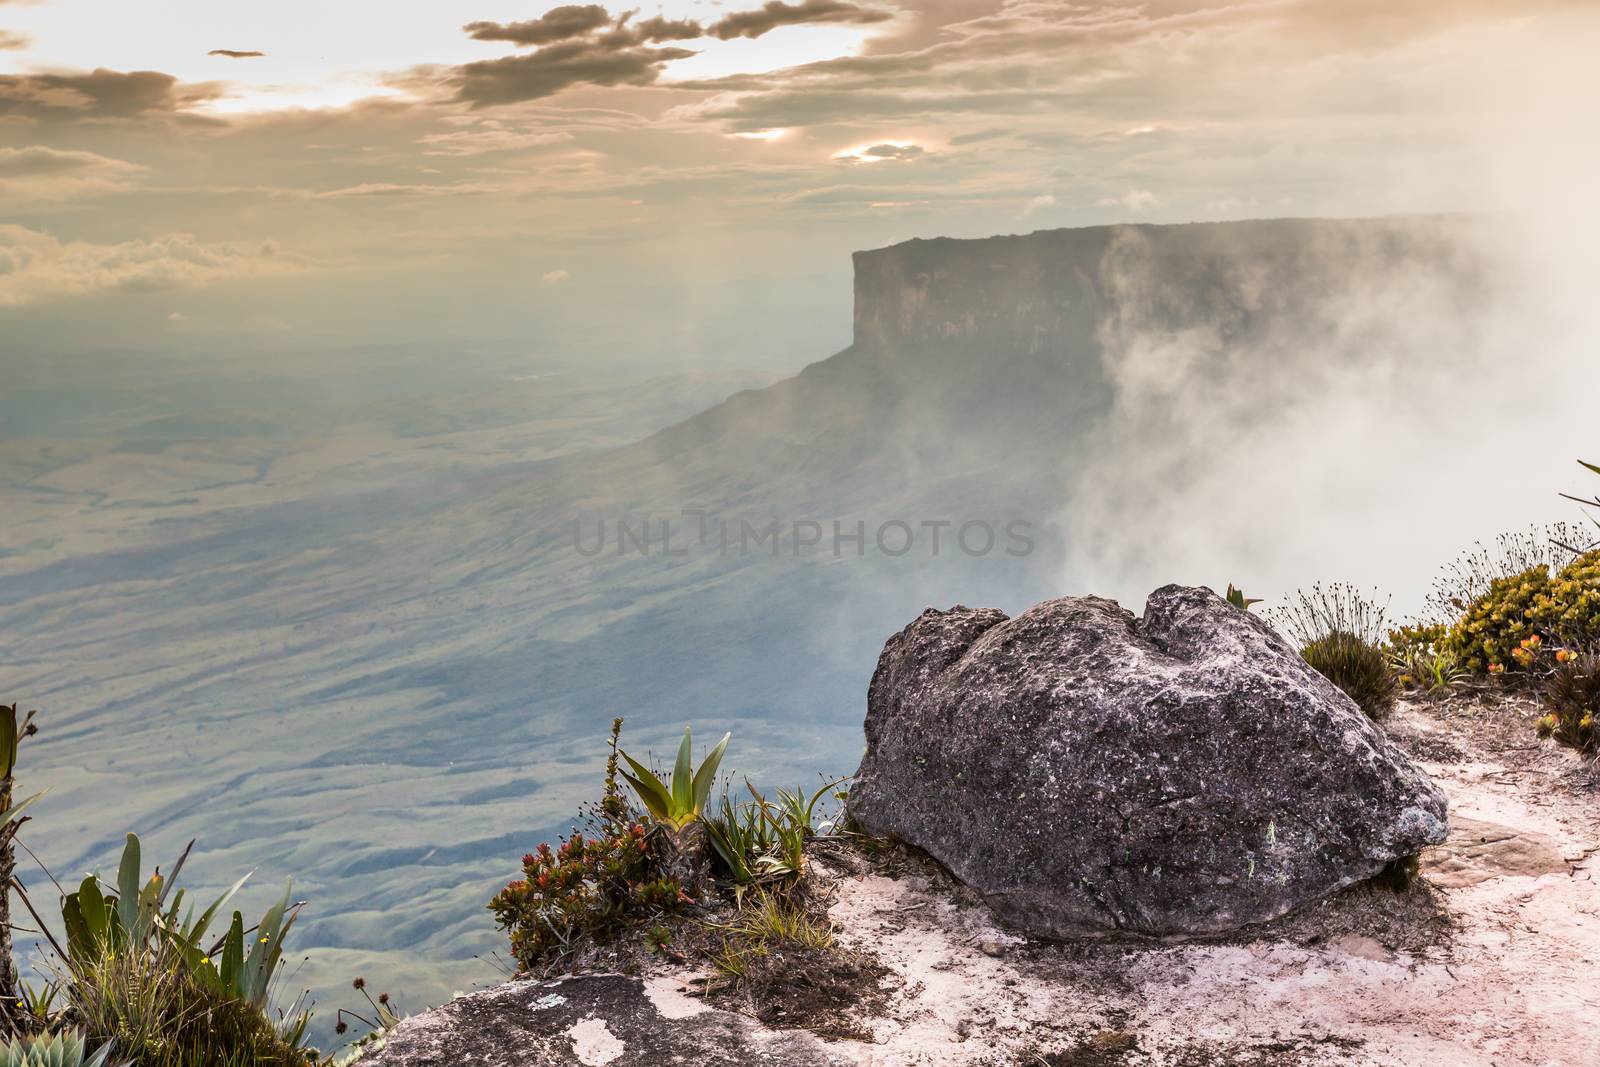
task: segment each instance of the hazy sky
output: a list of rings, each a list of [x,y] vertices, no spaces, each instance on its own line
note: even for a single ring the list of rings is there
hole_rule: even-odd
[[[248,5],[184,0],[0,0],[0,320],[8,346],[310,345],[351,340],[587,342],[613,354],[794,360],[818,358],[847,338],[848,251],[917,236],[973,236],[1093,222],[1501,208],[1483,160],[1485,113],[1501,97],[1535,91],[1544,49],[1600,40],[1594,0],[1152,0],[1146,4],[1033,0],[689,0],[633,9],[477,0],[428,4],[292,0]]]

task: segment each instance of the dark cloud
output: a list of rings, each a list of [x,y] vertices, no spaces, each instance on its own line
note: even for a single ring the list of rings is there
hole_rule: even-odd
[[[925,149],[916,144],[903,144],[883,143],[866,147],[856,152],[841,158],[856,162],[884,160],[906,160],[918,158],[925,154]]]
[[[239,59],[244,58],[264,57],[266,53],[261,51],[222,49],[214,49],[208,52],[208,56],[214,56]]]
[[[543,45],[578,37],[611,23],[612,19],[606,8],[600,5],[564,5],[552,9],[539,18],[513,23],[500,23],[489,21],[475,21],[462,28],[474,39],[484,41],[505,41],[520,45]]]
[[[553,8],[538,19],[509,23],[477,21],[463,27],[473,39],[537,47],[533,53],[465,64],[449,71],[444,80],[455,87],[456,98],[478,107],[514,103],[547,97],[573,86],[645,86],[655,84],[665,64],[697,54],[681,47],[651,47],[710,36],[721,39],[756,38],[780,26],[805,23],[877,23],[893,18],[893,14],[842,0],[801,0],[797,3],[772,0],[758,10],[733,13],[710,25],[691,19],[671,19],[659,16],[637,21],[631,11],[614,17],[602,5],[569,5]]]
[[[89,73],[0,75],[0,115],[61,120],[123,118],[175,112],[183,108],[220,95],[220,87],[209,84],[180,84],[174,76],[154,71],[122,72],[99,68]]]
[[[885,22],[895,17],[891,12],[862,6],[842,0],[802,0],[798,3],[787,3],[782,0],[770,0],[759,9],[730,14],[707,28],[707,34],[723,40],[741,37],[756,38],[780,26],[813,23],[848,24],[871,24]]]
[[[706,35],[705,29],[699,22],[692,20],[672,20],[661,17],[655,17],[634,24],[630,27],[624,26],[621,32],[632,32],[640,42],[659,42],[695,39]]]
[[[451,75],[457,98],[478,107],[540,99],[577,85],[612,86],[648,86],[656,81],[665,63],[697,54],[681,48],[616,47],[600,41],[577,39],[546,46],[532,53],[473,63],[456,68]]]
[[[670,19],[659,16],[634,22],[632,11],[613,17],[603,5],[567,5],[553,8],[538,19],[509,23],[476,20],[462,28],[475,40],[503,41],[522,46],[544,46],[581,38],[599,46],[619,51],[655,43],[689,40],[709,36],[725,40],[741,37],[755,39],[780,26],[808,23],[837,23],[871,24],[893,19],[892,13],[842,0],[801,0],[797,3],[772,0],[757,10],[732,13],[709,25],[693,19]]]

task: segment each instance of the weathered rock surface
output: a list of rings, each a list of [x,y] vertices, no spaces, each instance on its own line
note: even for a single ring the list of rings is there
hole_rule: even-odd
[[[1458,817],[1453,818],[1448,842],[1425,857],[1423,868],[1431,884],[1447,888],[1468,886],[1499,877],[1538,877],[1543,875],[1567,873],[1573,866],[1564,859],[1557,842],[1547,835],[1480,820]]]
[[[680,1063],[721,1067],[768,1064],[789,1067],[836,1067],[857,1062],[832,1051],[822,1040],[805,1031],[770,1031],[746,1017],[709,1007],[676,991],[677,983],[665,978],[646,980],[618,975],[588,975],[548,981],[523,979],[457,999],[440,1008],[404,1021],[390,1034],[383,1048],[360,1059],[362,1067],[627,1067]]]
[[[886,644],[870,686],[866,727],[868,749],[848,800],[850,814],[867,830],[920,846],[984,896],[1002,916],[1028,931],[1058,936],[1109,929],[1155,934],[1218,932],[1269,919],[1380,871],[1387,863],[1447,838],[1445,797],[1350,701],[1261,621],[1204,589],[1167,586],[1151,594],[1142,619],[1100,598],[1063,598],[1038,605],[1014,619],[994,609],[929,610]]]

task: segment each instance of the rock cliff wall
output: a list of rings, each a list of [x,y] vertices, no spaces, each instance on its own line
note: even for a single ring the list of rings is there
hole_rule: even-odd
[[[957,344],[990,352],[1037,353],[1103,338],[1107,317],[1139,313],[1170,327],[1200,322],[1238,329],[1272,312],[1294,312],[1371,274],[1417,267],[1435,276],[1442,269],[1460,279],[1476,258],[1463,245],[1472,224],[1458,216],[1368,219],[1287,219],[1177,225],[1127,225],[1055,230],[971,240],[918,240],[855,254],[854,346],[890,355],[921,348]]]

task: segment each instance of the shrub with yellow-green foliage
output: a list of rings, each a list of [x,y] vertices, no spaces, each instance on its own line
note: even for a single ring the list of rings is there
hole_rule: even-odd
[[[1560,569],[1550,581],[1548,591],[1535,602],[1533,620],[1547,638],[1553,638],[1564,644],[1590,645],[1600,639],[1600,548],[1582,553]]]
[[[1586,645],[1600,639],[1600,548],[1579,554],[1551,576],[1549,565],[1542,563],[1490,582],[1487,591],[1468,604],[1460,617],[1449,627],[1438,647],[1456,657],[1464,666],[1478,673],[1525,671],[1538,660],[1528,652],[1529,646]]]
[[[1518,667],[1513,653],[1522,641],[1539,633],[1536,612],[1549,597],[1551,582],[1547,565],[1540,564],[1516,574],[1494,579],[1485,592],[1471,603],[1444,636],[1441,648],[1474,672],[1498,673]]]

